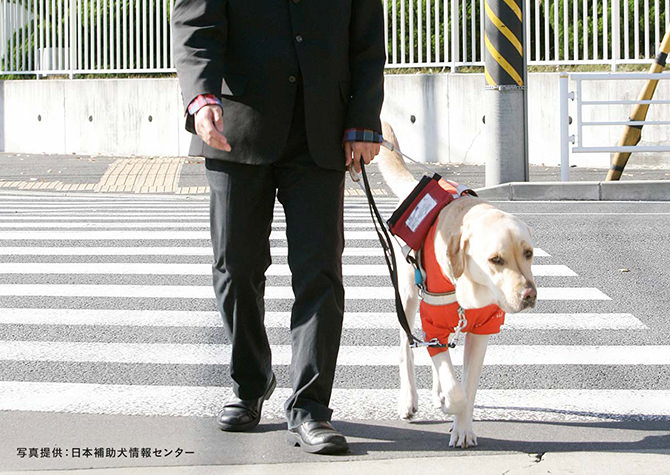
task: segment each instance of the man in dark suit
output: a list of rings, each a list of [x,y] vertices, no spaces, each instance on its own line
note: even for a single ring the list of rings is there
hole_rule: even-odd
[[[348,450],[346,439],[329,423],[332,413],[329,405],[342,326],[344,295],[342,278],[344,170],[349,165],[360,171],[360,159],[369,163],[378,152],[385,54],[381,0],[176,0],[172,16],[174,56],[186,111],[186,128],[194,134],[189,154],[206,157],[206,171],[210,189],[210,221],[214,254],[213,277],[217,305],[232,345],[230,368],[234,395],[216,418],[221,430],[248,431],[259,423],[263,401],[269,398],[277,382],[272,371],[270,347],[264,326],[264,274],[271,261],[269,240],[275,195],[284,207],[294,302],[291,315],[292,364],[290,373],[293,391],[285,405],[288,426],[287,441],[314,453],[336,453]]]

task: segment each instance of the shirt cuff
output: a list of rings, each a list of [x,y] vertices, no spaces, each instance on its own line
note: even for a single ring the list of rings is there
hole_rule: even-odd
[[[219,98],[212,94],[207,94],[203,95],[198,95],[188,106],[187,110],[189,115],[195,115],[197,111],[201,108],[206,105],[217,105],[223,109],[222,104]]]
[[[351,128],[344,131],[343,142],[364,142],[383,143],[383,136],[379,133],[372,130],[359,128]]]

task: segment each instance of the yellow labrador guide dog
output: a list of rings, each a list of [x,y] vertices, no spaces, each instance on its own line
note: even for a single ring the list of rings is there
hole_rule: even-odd
[[[506,312],[517,313],[536,304],[536,288],[531,271],[533,248],[530,228],[519,219],[474,196],[460,196],[442,209],[425,240],[422,253],[427,254],[429,248],[435,261],[433,273],[440,273],[455,286],[455,306],[464,309],[480,309],[491,306],[497,310],[479,330],[475,323],[466,326],[462,382],[458,380],[447,348],[431,349],[433,383],[432,392],[434,406],[453,416],[449,446],[467,448],[478,444],[472,425],[474,402],[490,333],[497,333]],[[419,408],[412,353],[405,331],[400,331],[400,390],[398,408],[400,418],[411,419]],[[383,148],[376,161],[386,183],[401,202],[417,186],[417,181],[408,170],[400,154]],[[415,317],[420,305],[419,289],[415,283],[415,271],[411,264],[400,258],[397,263],[399,290],[409,327],[413,328]],[[391,126],[383,123],[383,136],[398,150],[398,144]],[[424,302],[421,309],[424,332],[433,321],[424,317]],[[447,308],[438,304],[433,310],[431,317]],[[402,255],[400,245],[393,239],[396,256]],[[428,280],[432,272],[428,269]],[[440,343],[448,343],[441,338]]]

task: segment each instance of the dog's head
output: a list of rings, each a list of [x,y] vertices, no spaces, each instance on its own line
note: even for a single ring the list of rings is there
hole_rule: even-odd
[[[457,300],[463,308],[479,308],[495,303],[506,312],[515,313],[535,305],[537,292],[531,270],[533,255],[533,247],[530,227],[516,217],[490,206],[475,206],[465,213],[460,229],[454,229],[445,224],[438,227],[435,244],[437,261],[448,276],[447,270],[451,268],[455,282]]]

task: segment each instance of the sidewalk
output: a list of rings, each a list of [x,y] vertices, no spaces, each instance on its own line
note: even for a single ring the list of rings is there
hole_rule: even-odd
[[[421,473],[429,469],[433,473],[456,473],[460,475],[483,475],[494,474],[517,475],[562,474],[654,475],[670,474],[669,462],[670,450],[662,450],[657,452],[641,453],[564,452],[541,454],[515,454],[439,457],[426,457],[386,460],[313,463],[285,464],[194,466],[142,468],[121,468],[77,470],[78,473],[98,473],[102,475],[134,475],[138,472],[159,475],[181,475],[188,474],[207,475],[211,474],[268,475],[330,475],[353,474],[380,475]],[[21,471],[26,474],[64,474],[73,472],[62,470]]]
[[[205,175],[204,160],[196,157],[117,157],[74,155],[52,155],[0,153],[0,190],[19,190],[71,192],[122,193],[205,194],[209,192]],[[566,188],[567,184],[560,184],[560,169],[556,167],[530,166],[530,183],[536,185],[522,184],[516,186],[529,190],[522,196],[526,199],[541,199],[548,188]],[[611,182],[607,185],[629,184],[637,181],[654,182],[659,189],[654,199],[670,199],[670,169],[651,169],[627,168],[620,183]],[[427,164],[430,168],[451,180],[467,184],[476,189],[485,186],[485,166],[449,164]],[[583,199],[599,199],[593,196],[593,186],[605,179],[607,169],[599,169],[572,167],[570,171],[571,183],[580,183],[576,190],[585,190],[588,184],[591,194],[584,194]],[[391,196],[390,191],[383,182],[373,162],[369,169],[369,178],[374,194],[378,196]],[[345,194],[349,196],[363,196],[360,186],[347,178]],[[495,193],[482,193],[484,197],[492,199],[516,199],[510,194],[508,198],[498,189]],[[417,178],[426,171],[418,165],[410,163],[410,169]],[[574,200],[581,197],[570,189],[569,193]],[[558,196],[545,195],[545,199],[562,199]]]
[[[268,475],[311,474],[405,474],[429,472],[439,474],[560,474],[564,473],[621,475],[636,474],[670,474],[670,436],[666,422],[662,420],[632,421],[611,419],[562,421],[504,420],[477,420],[475,424],[480,446],[467,449],[449,448],[448,420],[335,420],[334,425],[347,436],[350,452],[339,456],[309,454],[285,444],[286,422],[279,419],[263,419],[258,427],[251,432],[235,433],[219,431],[210,416],[202,417],[26,412],[7,411],[1,414],[3,426],[9,428],[0,445],[0,469],[12,473],[70,473],[78,471],[115,475],[154,474],[158,475],[205,474],[211,473]],[[185,450],[178,458],[175,454],[127,457],[114,456],[97,457],[90,454],[96,448],[138,447]],[[47,447],[63,449],[63,458],[17,457],[17,447]],[[80,447],[80,456],[68,455],[67,448]],[[83,455],[86,448],[91,448],[88,456]]]

